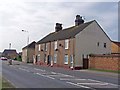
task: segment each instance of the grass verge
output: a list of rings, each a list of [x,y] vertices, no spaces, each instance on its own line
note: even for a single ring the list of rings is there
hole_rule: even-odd
[[[9,82],[7,82],[9,81],[4,78],[5,77],[0,76],[0,89],[11,88],[16,88]]]
[[[87,70],[99,71],[102,72],[107,72],[116,73],[120,73],[120,70],[116,71],[111,70],[107,70],[99,69],[91,68]]]

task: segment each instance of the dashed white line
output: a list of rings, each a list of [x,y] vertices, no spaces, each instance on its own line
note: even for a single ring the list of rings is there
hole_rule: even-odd
[[[38,75],[45,77],[52,79],[56,79],[55,78],[45,75],[39,74],[41,73],[35,73]]]
[[[80,84],[85,85],[108,85],[108,83],[76,83],[78,84],[82,85]]]
[[[29,72],[31,71],[21,68],[18,69],[28,72]]]
[[[36,70],[45,72],[45,70],[34,68]]]
[[[107,82],[100,81],[91,79],[87,79],[87,80],[96,82],[103,83],[107,83]],[[119,85],[111,83],[108,83],[110,85],[115,86],[119,86]]]
[[[84,88],[91,88],[86,86],[76,84],[71,82],[66,82],[66,83],[77,86]]]
[[[87,80],[85,79],[72,79],[64,78],[60,78],[60,80],[73,80],[71,81],[77,80],[75,81],[80,80]]]

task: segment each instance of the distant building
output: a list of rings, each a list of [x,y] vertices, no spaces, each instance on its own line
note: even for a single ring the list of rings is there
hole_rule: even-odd
[[[12,59],[16,58],[18,54],[17,53],[15,49],[5,49],[2,54],[2,56]]]
[[[120,42],[114,41],[112,41],[111,44],[111,53],[114,54],[120,54]]]
[[[23,48],[22,49],[22,62],[31,63],[33,63],[33,58],[35,54],[35,46],[36,42],[34,40],[33,42]]]
[[[79,69],[84,67],[84,58],[89,58],[89,55],[92,54],[110,54],[111,52],[111,41],[110,39],[101,27],[95,20],[87,22],[84,23],[84,21],[80,15],[77,15],[75,21],[75,25],[71,27],[64,29],[62,29],[62,24],[58,23],[56,23],[55,32],[49,34],[40,40],[36,43],[35,51],[36,59],[36,63],[41,65],[42,64],[54,66],[62,67]]]

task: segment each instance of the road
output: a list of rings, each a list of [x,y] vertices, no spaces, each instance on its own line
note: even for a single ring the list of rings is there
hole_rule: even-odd
[[[27,64],[19,62],[13,62],[13,65],[8,65],[7,61],[2,61],[2,75],[7,79],[17,88],[85,88],[89,90],[97,90],[97,88],[113,88],[117,90],[118,90],[118,75],[116,74],[95,72],[84,70],[71,70],[60,68],[54,67],[40,66],[29,64]]]

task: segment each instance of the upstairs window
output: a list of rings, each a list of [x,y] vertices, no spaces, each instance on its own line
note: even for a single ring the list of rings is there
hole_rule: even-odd
[[[41,49],[41,45],[39,43],[38,48],[39,52]]]
[[[106,48],[106,43],[104,43],[104,48]]]
[[[55,41],[54,44],[54,50],[58,49],[57,48],[57,41]]]
[[[45,44],[45,51],[47,51],[47,44]]]
[[[65,49],[69,49],[69,40],[67,40],[69,39],[65,40]]]
[[[97,44],[98,48],[100,44],[99,45],[99,41]]]

